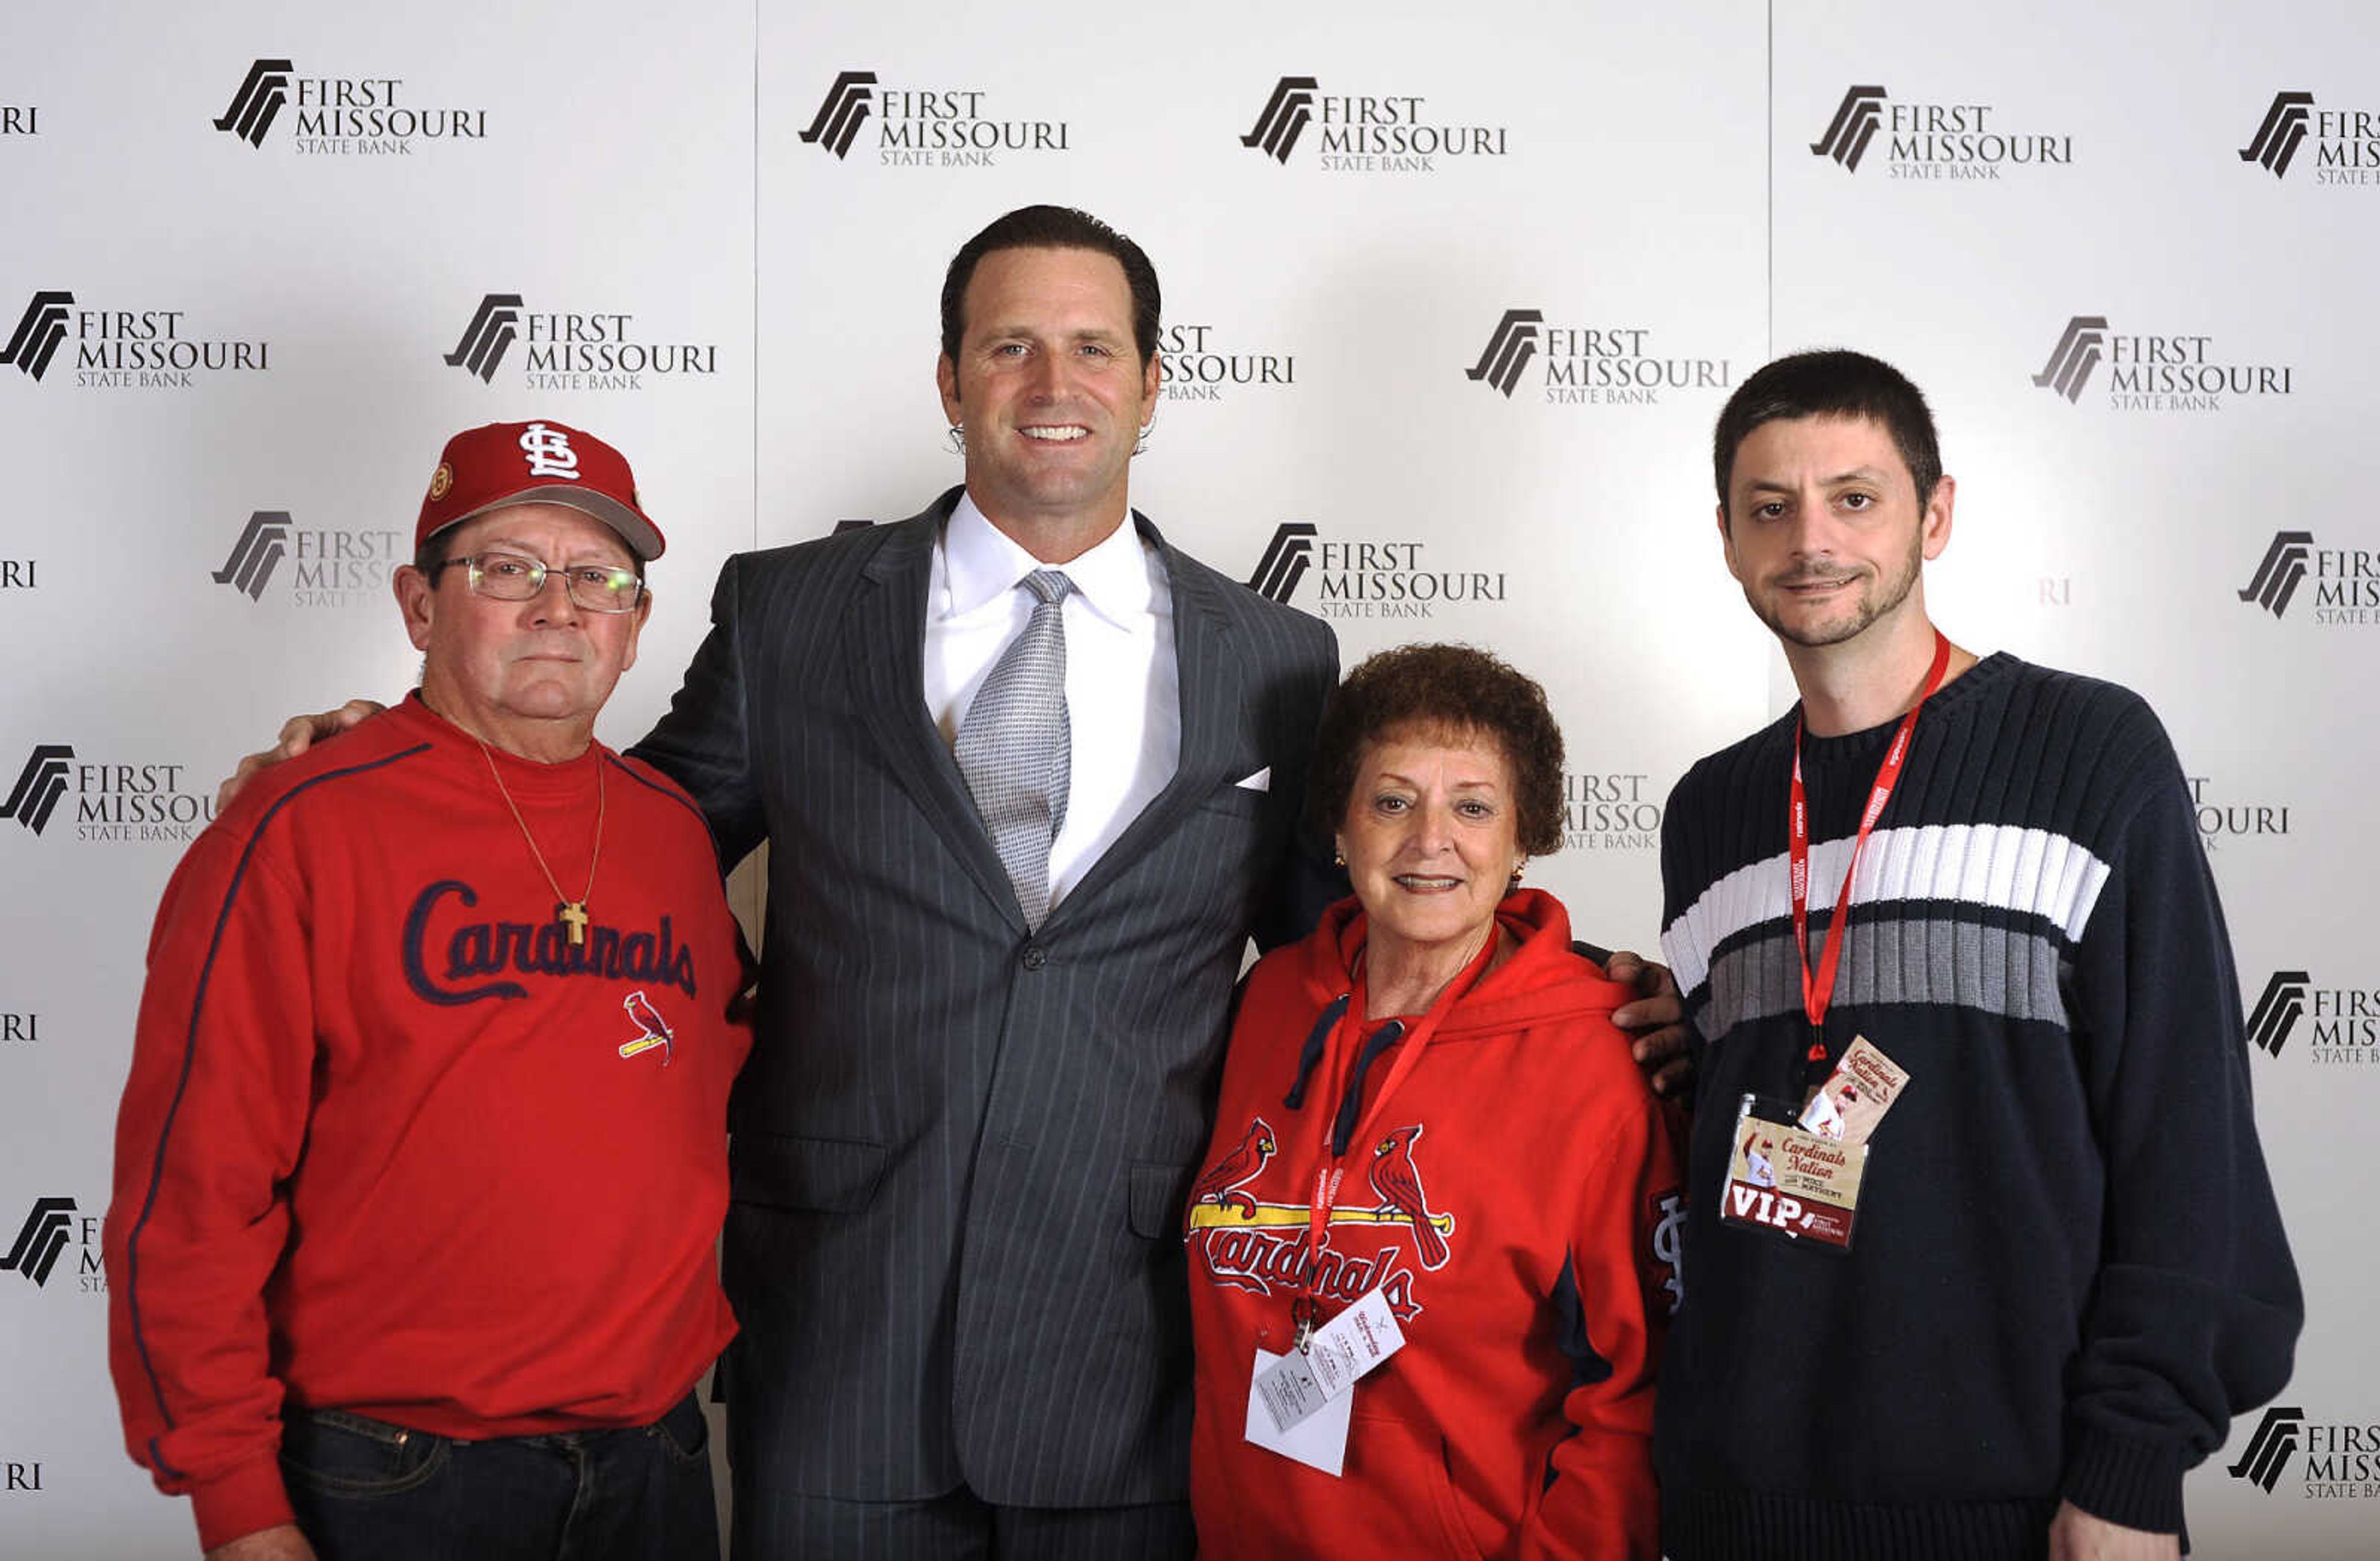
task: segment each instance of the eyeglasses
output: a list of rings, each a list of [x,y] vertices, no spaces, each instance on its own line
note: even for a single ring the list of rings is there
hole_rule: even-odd
[[[502,601],[525,603],[541,595],[550,574],[561,576],[570,601],[586,611],[607,614],[633,612],[641,598],[643,582],[632,568],[614,565],[592,564],[554,570],[537,559],[508,553],[494,552],[445,559],[437,567],[468,566],[468,587],[474,593]]]

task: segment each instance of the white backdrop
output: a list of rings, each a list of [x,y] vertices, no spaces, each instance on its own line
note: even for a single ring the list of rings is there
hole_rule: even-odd
[[[2020,3],[1923,15],[1876,2],[1246,6],[1036,19],[945,0],[852,7],[419,3],[379,13],[251,0],[203,8],[119,3],[19,7],[0,50],[0,336],[22,335],[0,368],[1,796],[25,788],[0,829],[0,1248],[27,1247],[0,1281],[0,1555],[113,1558],[189,1554],[191,1525],[124,1457],[107,1382],[97,1232],[151,911],[216,778],[292,711],[405,688],[413,667],[383,584],[443,436],[473,422],[550,414],[625,447],[671,541],[643,652],[602,726],[625,744],[666,705],[724,555],[911,513],[957,477],[932,392],[938,283],[951,250],[1000,211],[1038,200],[1085,205],[1136,237],[1160,265],[1175,372],[1133,494],[1175,542],[1333,620],[1347,659],[1414,638],[1488,643],[1548,684],[1572,750],[1571,846],[1536,872],[1597,940],[1655,945],[1658,804],[1686,764],[1781,709],[1782,668],[1722,570],[1713,534],[1708,428],[1727,391],[1774,351],[1840,342],[1894,359],[1932,394],[1961,502],[1930,600],[1956,639],[2129,682],[2162,712],[2192,777],[2259,1036],[2258,1107],[2311,1311],[2295,1384],[2192,1477],[2188,1502],[2200,1555],[2344,1558],[2379,1545],[2380,1356],[2362,1323],[2374,1277],[2347,1165],[2380,1087],[2372,774],[2380,526],[2359,477],[2380,327],[2365,299],[2380,221],[2380,20],[2359,0],[2240,6]],[[449,361],[482,312],[514,335],[484,376]],[[2272,1486],[2228,1472],[2268,1420]],[[2241,598],[2277,548],[2280,585]]]

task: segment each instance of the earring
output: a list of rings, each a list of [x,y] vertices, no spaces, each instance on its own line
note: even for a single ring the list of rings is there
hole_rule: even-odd
[[[1510,879],[1511,884],[1516,886],[1521,884],[1525,865],[1525,858],[1514,866],[1511,872]]]
[[[1346,864],[1343,853],[1334,849],[1333,865],[1337,867],[1343,868]]]
[[[947,432],[948,444],[952,454],[965,455],[965,426],[963,421],[954,421],[949,425]]]

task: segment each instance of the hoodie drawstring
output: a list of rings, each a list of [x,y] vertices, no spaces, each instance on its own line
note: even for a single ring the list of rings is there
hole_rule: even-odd
[[[1381,1053],[1403,1038],[1407,1029],[1402,1020],[1389,1020],[1363,1043],[1337,1113],[1330,1141],[1333,1156],[1343,1156],[1355,1128],[1364,1081],[1369,1067]],[[1303,1047],[1292,1088],[1283,1099],[1284,1109],[1301,1111],[1311,1077],[1322,1059],[1330,1036],[1344,1017],[1352,1001],[1352,993],[1336,998],[1320,1015]]]
[[[1362,1046],[1342,1101],[1332,1132],[1331,1152],[1334,1158],[1344,1157],[1357,1125],[1357,1116],[1366,1073],[1378,1056],[1404,1037],[1407,1029],[1401,1020],[1390,1020],[1370,1035]]]
[[[1312,1030],[1302,1050],[1293,1087],[1283,1100],[1284,1108],[1293,1111],[1302,1109],[1308,1079],[1321,1060],[1330,1036],[1347,1010],[1354,995],[1350,993],[1339,997],[1325,1009]]]

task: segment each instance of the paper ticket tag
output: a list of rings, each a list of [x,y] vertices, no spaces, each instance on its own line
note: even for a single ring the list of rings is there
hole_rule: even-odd
[[[1323,1408],[1331,1396],[1324,1392],[1305,1353],[1295,1349],[1275,1358],[1256,1374],[1252,1386],[1252,1401],[1261,1403],[1275,1429],[1284,1433]]]
[[[1853,1145],[1865,1144],[1911,1077],[1864,1037],[1856,1038],[1801,1114],[1797,1124],[1811,1134]]]
[[[1404,1347],[1405,1339],[1394,1312],[1379,1288],[1374,1288],[1314,1334],[1308,1345],[1307,1357],[1313,1374],[1327,1396],[1335,1398],[1348,1393],[1354,1383]]]
[[[1305,1351],[1292,1351],[1257,1372],[1251,1394],[1261,1400],[1277,1431],[1286,1433],[1329,1402],[1347,1396],[1354,1383],[1402,1348],[1406,1341],[1392,1310],[1377,1287],[1313,1335]]]
[[[1745,1094],[1735,1126],[1719,1213],[1724,1223],[1759,1227],[1841,1250],[1851,1246],[1860,1188],[1867,1154],[1864,1145],[1821,1136],[1800,1128],[1788,1103]]]
[[[1244,1434],[1247,1442],[1335,1477],[1342,1475],[1351,1423],[1353,1395],[1342,1395],[1329,1401],[1285,1430],[1276,1425],[1257,1384],[1281,1360],[1298,1356],[1293,1349],[1287,1358],[1258,1348],[1256,1355]]]

